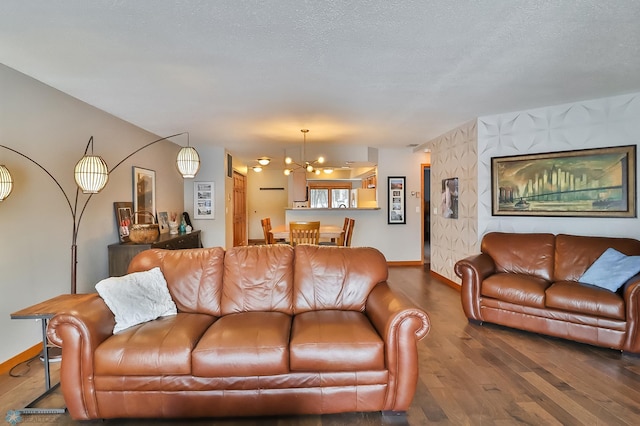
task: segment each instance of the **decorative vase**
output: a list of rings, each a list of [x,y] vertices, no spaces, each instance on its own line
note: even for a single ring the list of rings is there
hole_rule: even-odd
[[[172,234],[177,234],[180,232],[178,231],[179,225],[177,221],[170,221],[169,224],[169,233]]]

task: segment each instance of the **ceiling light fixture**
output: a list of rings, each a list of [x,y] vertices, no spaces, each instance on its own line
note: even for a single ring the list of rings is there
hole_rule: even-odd
[[[307,129],[300,129],[303,134],[303,138],[302,157],[303,164],[297,163],[290,157],[285,157],[285,164],[288,166],[293,165],[292,167],[288,167],[284,169],[284,174],[288,175],[292,172],[298,169],[303,168],[310,173],[316,171],[314,164],[318,163],[320,164],[324,163],[325,159],[321,155],[318,159],[311,161],[305,161],[306,139],[306,134],[310,131]],[[319,174],[319,170],[315,173]]]
[[[257,160],[260,165],[263,166],[267,166],[270,162],[271,161],[270,158],[266,157],[262,157]]]
[[[256,165],[252,167],[253,171],[258,173],[262,171],[263,170],[262,166],[258,165]]]

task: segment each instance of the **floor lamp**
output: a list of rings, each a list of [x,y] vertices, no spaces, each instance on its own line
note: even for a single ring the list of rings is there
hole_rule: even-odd
[[[93,195],[101,191],[107,184],[109,175],[119,166],[138,152],[158,142],[182,135],[187,135],[187,146],[182,147],[178,154],[176,161],[177,168],[184,178],[193,178],[200,168],[200,160],[197,151],[189,145],[189,132],[183,132],[155,140],[132,152],[110,169],[101,157],[93,154],[93,135],[89,139],[83,156],[75,166],[74,175],[77,186],[73,205],[67,193],[55,177],[39,163],[28,156],[14,149],[4,145],[0,146],[23,157],[33,163],[48,175],[55,183],[62,193],[66,200],[72,217],[73,224],[71,254],[71,293],[75,295],[77,288],[77,237],[84,212]],[[10,194],[13,188],[13,180],[8,168],[0,164],[0,202],[4,201]],[[80,210],[79,199],[80,191],[88,195]],[[91,154],[88,153],[91,146]]]

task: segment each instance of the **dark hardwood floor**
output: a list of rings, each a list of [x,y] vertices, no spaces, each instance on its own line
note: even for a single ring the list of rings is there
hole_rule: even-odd
[[[59,425],[107,424],[142,425],[186,424],[199,425],[369,425],[392,424],[429,425],[635,425],[640,424],[640,357],[623,355],[618,351],[594,347],[492,325],[470,325],[463,314],[456,290],[430,277],[428,271],[419,267],[392,267],[390,271],[390,285],[413,300],[430,314],[432,325],[431,333],[419,343],[420,363],[420,378],[415,398],[406,418],[387,418],[378,413],[358,413],[337,415],[236,419],[213,419],[189,421],[151,421],[129,420],[85,422],[75,422],[66,415],[42,415],[23,417],[23,423]],[[0,376],[0,409],[3,414],[32,400],[43,388],[42,364],[36,360],[27,374],[19,378]],[[54,393],[41,404],[52,407],[63,404],[61,396]],[[56,381],[58,365],[52,364],[53,376]]]

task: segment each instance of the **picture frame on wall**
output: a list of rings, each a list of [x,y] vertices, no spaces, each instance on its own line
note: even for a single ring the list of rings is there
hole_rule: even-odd
[[[441,208],[443,217],[449,219],[458,219],[458,177],[444,179],[442,181],[442,193],[441,191],[442,204]]]
[[[194,182],[194,219],[215,219],[215,214],[214,195],[215,189],[214,182]]]
[[[406,177],[402,176],[397,176],[393,177],[388,177],[388,224],[406,224]]]
[[[124,243],[129,241],[129,232],[130,226],[133,222],[133,202],[114,202],[114,208],[116,224],[116,228],[118,232],[119,237],[119,241]]]
[[[133,204],[134,214],[137,214],[137,223],[153,223],[156,213],[156,198],[155,171],[135,166],[133,166]],[[141,214],[144,212],[149,212],[151,215]]]
[[[556,216],[579,217],[636,217],[636,145],[623,146],[501,157],[493,157],[491,165],[492,185],[492,215],[497,216]]]

